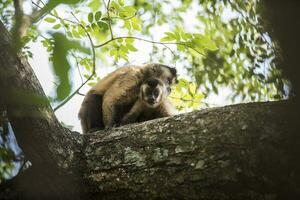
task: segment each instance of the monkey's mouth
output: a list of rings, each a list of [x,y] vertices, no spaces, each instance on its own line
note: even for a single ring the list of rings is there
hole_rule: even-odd
[[[146,102],[151,106],[155,106],[157,103],[157,101],[153,100],[155,101],[149,100]]]

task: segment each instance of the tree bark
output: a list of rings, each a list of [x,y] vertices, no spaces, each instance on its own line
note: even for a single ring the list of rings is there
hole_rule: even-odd
[[[296,115],[291,110],[285,109],[290,107],[288,101],[243,104],[204,110],[190,113],[117,128],[107,132],[103,131],[82,135],[70,131],[62,127],[55,117],[49,105],[43,106],[16,101],[13,91],[20,90],[44,96],[42,89],[27,61],[17,56],[11,47],[9,35],[0,22],[0,70],[1,106],[7,109],[18,140],[26,155],[33,164],[33,166],[8,183],[1,185],[0,199],[39,199],[49,197],[60,199],[183,199],[300,199],[300,163],[298,158],[300,154],[300,137],[295,128]]]
[[[300,151],[300,141],[299,134],[290,130],[292,125],[290,120],[292,116],[287,110],[288,102],[253,103],[229,106],[221,108],[209,109],[157,120],[117,129],[108,134],[100,132],[85,135],[87,144],[84,151],[86,164],[85,177],[92,186],[90,192],[103,199],[119,199],[123,197],[141,199],[154,199],[158,198],[169,199],[299,199],[300,173],[300,163],[298,158]]]
[[[13,47],[10,35],[0,20],[0,86],[1,90],[0,101],[0,111],[4,109],[7,111],[19,144],[23,150],[27,159],[32,163],[32,167],[11,183],[8,185],[14,185],[16,189],[22,196],[26,195],[29,199],[33,197],[40,198],[46,196],[50,193],[55,194],[60,194],[65,191],[72,193],[74,185],[73,178],[79,169],[74,167],[78,167],[79,163],[74,163],[81,160],[74,158],[80,153],[81,139],[79,134],[71,134],[71,131],[61,126],[54,114],[49,104],[45,99],[45,95],[41,86],[27,60],[17,55]],[[32,193],[33,189],[37,191]],[[60,185],[54,184],[59,182]]]

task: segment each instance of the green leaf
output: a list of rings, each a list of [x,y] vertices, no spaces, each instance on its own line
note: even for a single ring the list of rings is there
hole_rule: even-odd
[[[134,7],[130,6],[125,6],[121,12],[120,10],[120,17],[125,17],[123,18],[128,17],[134,16],[135,12],[136,14],[136,9]]]
[[[96,0],[92,1],[87,5],[94,11],[99,10],[101,5],[100,1],[101,2],[102,1]]]
[[[129,30],[131,30],[131,25],[130,21],[125,21],[124,23],[124,27]]]
[[[132,25],[133,29],[140,31],[141,31],[141,23],[140,19],[139,19],[136,17],[132,18],[131,22],[132,20]]]
[[[98,21],[100,20],[102,15],[101,11],[97,11],[95,14],[95,20]]]
[[[68,40],[62,33],[53,33],[52,35],[54,40],[54,44],[52,57],[53,65],[53,70],[59,82],[58,88],[57,86],[56,91],[57,96],[56,99],[61,101],[69,95],[71,90],[71,82],[69,78],[69,72],[71,68],[71,67],[67,59],[67,55],[70,49],[75,49],[80,51],[84,53],[89,53],[89,50],[81,46],[80,42]]]
[[[59,29],[61,26],[61,24],[57,24],[53,26],[53,29]]]
[[[176,38],[175,34],[174,34],[170,32],[165,32],[165,34],[166,36],[160,39],[162,40],[159,41],[163,42],[166,42],[175,40]]]
[[[130,51],[135,52],[138,50],[131,44],[127,44],[127,47]]]
[[[93,13],[91,11],[88,15],[88,20],[91,24],[93,21]]]
[[[55,19],[50,17],[46,17],[48,18],[45,18],[45,21],[49,23],[53,23],[57,20]]]
[[[110,5],[110,8],[115,8],[113,9],[120,10],[121,9],[120,5],[114,1],[112,1]]]
[[[85,33],[84,29],[80,26],[78,28],[78,32],[81,36],[85,35]]]
[[[194,34],[194,40],[193,38],[192,43],[194,43],[196,47],[207,49],[213,51],[218,50],[218,49],[215,43],[207,37],[203,35],[199,34]]]
[[[96,23],[92,23],[91,26],[93,30],[96,30],[97,28],[98,27]]]
[[[162,42],[166,42],[175,40],[175,39],[168,36],[166,36],[162,38],[161,39],[160,41]]]
[[[102,30],[107,30],[109,28],[107,23],[103,22],[104,21],[101,21],[97,22],[97,24],[101,31]]]
[[[134,39],[132,38],[126,38],[125,41],[127,44],[132,44],[134,41]]]
[[[120,45],[120,47],[119,51],[124,53],[127,54],[128,52],[128,48],[126,46],[122,45]]]

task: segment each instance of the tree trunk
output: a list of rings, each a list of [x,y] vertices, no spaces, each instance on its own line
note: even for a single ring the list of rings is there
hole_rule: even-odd
[[[23,196],[28,194],[28,198],[35,197],[43,197],[50,193],[55,194],[60,194],[65,191],[72,193],[74,185],[73,176],[78,171],[78,163],[74,163],[81,160],[74,158],[80,153],[81,139],[79,134],[71,134],[71,131],[62,127],[56,118],[48,102],[44,100],[45,96],[41,86],[27,60],[17,55],[12,47],[10,35],[0,20],[0,86],[1,90],[0,101],[0,111],[4,109],[7,111],[18,141],[25,154],[25,158],[29,160],[33,166],[13,182],[7,184],[16,186],[15,188]],[[72,172],[71,177],[68,172]],[[69,169],[74,168],[74,170]]]
[[[292,111],[288,110],[290,102],[285,101],[275,102],[243,104],[194,112],[114,129],[108,132],[102,131],[84,135],[77,134],[63,128],[56,119],[49,105],[43,107],[18,101],[12,101],[16,99],[13,91],[18,90],[44,95],[40,86],[29,65],[25,60],[18,57],[11,48],[10,37],[0,22],[0,70],[1,106],[6,108],[16,133],[17,139],[33,166],[11,181],[1,185],[0,199],[39,199],[49,197],[58,199],[168,199],[300,199],[300,163],[298,158],[300,154],[300,140],[298,132],[294,131],[296,118]]]

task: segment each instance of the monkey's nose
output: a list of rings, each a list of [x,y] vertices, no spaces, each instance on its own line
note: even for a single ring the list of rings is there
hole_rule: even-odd
[[[150,104],[154,104],[155,100],[155,98],[154,97],[150,97],[148,100],[148,101]]]

